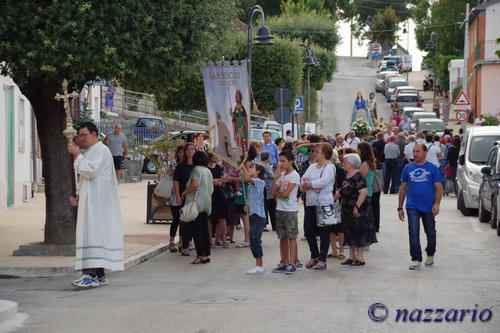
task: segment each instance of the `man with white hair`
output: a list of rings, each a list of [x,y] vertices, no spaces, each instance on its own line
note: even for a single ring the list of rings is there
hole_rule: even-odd
[[[347,143],[348,144],[350,148],[357,149],[357,147],[360,142],[360,140],[356,135],[355,131],[351,130],[348,134]]]
[[[335,149],[339,150],[340,149],[345,148],[349,148],[349,144],[346,142],[345,141],[343,136],[339,134],[340,135],[337,135],[335,139],[336,143]]]

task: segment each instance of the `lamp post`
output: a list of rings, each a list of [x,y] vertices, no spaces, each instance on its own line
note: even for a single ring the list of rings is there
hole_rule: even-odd
[[[306,68],[307,72],[307,117],[306,115],[307,122],[310,122],[310,71],[311,67],[315,67],[319,66],[319,62],[317,60],[315,56],[311,56],[311,51],[315,52],[314,51],[313,49],[302,43],[298,45],[303,48],[306,53],[303,64]]]
[[[252,55],[253,39],[256,39],[255,45],[271,45],[275,43],[271,40],[275,37],[271,33],[269,28],[265,25],[265,15],[263,10],[260,5],[256,5],[248,9],[247,23],[248,27],[248,38],[247,42],[248,56],[247,54],[248,68],[247,66],[248,71],[250,86],[251,88],[252,66]],[[252,32],[253,30],[252,21],[255,13],[259,13],[262,17],[262,21],[261,25],[258,30],[256,38],[252,38]]]
[[[407,46],[406,51],[407,49],[408,54],[410,54],[409,49],[409,39],[410,37],[409,22],[407,19],[405,28],[403,30],[403,34],[407,34]],[[407,70],[406,77],[406,78],[409,83],[409,70]]]
[[[430,51],[434,50],[435,52],[434,70],[433,91],[433,104],[436,98],[437,75],[438,57],[438,47],[439,35],[437,32],[433,31],[431,34],[430,39],[427,44],[426,49],[426,50]]]

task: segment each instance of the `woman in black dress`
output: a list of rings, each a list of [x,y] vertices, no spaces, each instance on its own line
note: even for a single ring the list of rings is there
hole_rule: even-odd
[[[197,150],[193,143],[188,143],[185,147],[183,161],[179,164],[177,166],[174,172],[173,182],[174,181],[173,187],[176,201],[176,205],[171,207],[174,220],[180,220],[180,211],[185,202],[180,195],[185,191],[187,183],[190,177],[194,167],[193,162],[193,156]],[[191,223],[188,223],[180,221],[180,235],[182,239],[182,255],[189,256],[189,244],[193,236],[193,229]]]
[[[209,226],[210,244],[212,248],[217,245],[222,245],[224,249],[229,247],[226,238],[227,228],[227,224],[226,220],[228,208],[225,200],[221,192],[225,182],[222,178],[224,171],[223,167],[219,163],[219,158],[212,154],[208,153],[209,162],[208,167],[212,174],[213,180],[214,191],[212,195],[212,209]],[[215,245],[212,236],[213,232],[212,228],[215,228]]]
[[[353,153],[345,155],[343,165],[346,174],[346,178],[340,189],[335,193],[335,198],[341,198],[341,206],[342,220],[345,226],[345,232],[346,244],[349,245],[349,259],[341,263],[343,265],[360,266],[365,265],[363,254],[363,248],[371,244],[370,236],[370,232],[367,197],[367,186],[366,181],[359,171],[361,161],[358,154]]]
[[[339,223],[330,227],[330,241],[332,252],[327,257],[336,258],[341,260],[345,260],[344,250],[344,224],[342,220],[341,223]],[[345,170],[343,169],[339,160],[337,151],[333,150],[332,158],[331,160],[335,167],[336,171],[335,175],[336,175],[334,186],[333,195],[337,190],[343,183],[345,179],[346,175]],[[337,254],[337,239],[339,244],[339,250]]]

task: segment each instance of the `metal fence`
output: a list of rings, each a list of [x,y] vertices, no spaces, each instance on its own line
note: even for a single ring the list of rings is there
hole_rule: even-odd
[[[120,88],[116,88],[116,90],[113,94],[113,106],[111,110],[108,110],[118,114],[123,118],[133,116],[134,113],[143,114],[158,115],[158,110],[155,97],[154,95],[124,89]],[[107,92],[108,87],[100,85],[101,93],[101,98],[100,102],[101,106],[101,110],[106,110],[106,95],[110,93]]]

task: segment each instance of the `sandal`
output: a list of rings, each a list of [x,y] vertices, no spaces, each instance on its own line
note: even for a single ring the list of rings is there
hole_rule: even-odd
[[[201,263],[204,264],[210,263],[210,258],[206,257],[202,259],[201,258]]]
[[[249,247],[249,244],[246,242],[242,242],[235,247],[237,248],[242,248]]]
[[[310,259],[308,263],[304,266],[309,269],[310,269],[314,267],[318,262],[318,260],[316,259]]]
[[[327,268],[327,267],[326,263],[322,262],[318,262],[317,264],[312,267],[315,270],[323,270]]]
[[[351,266],[363,266],[367,263],[357,260],[355,260],[352,264],[351,262]]]
[[[169,243],[169,250],[171,253],[175,253],[177,252],[177,248],[176,243],[172,241],[172,242]]]
[[[295,264],[296,267],[299,268],[303,267],[303,265],[298,259]]]
[[[339,255],[331,253],[326,256],[329,258],[335,258],[339,259]]]
[[[226,249],[230,247],[229,246],[227,242],[224,242],[222,246],[225,250]]]
[[[346,258],[344,254],[342,253],[340,253],[337,258],[340,260],[345,260]]]
[[[190,263],[193,264],[199,264],[203,262],[204,261],[200,258],[202,257],[197,257]]]
[[[352,265],[350,264],[354,263],[354,261],[350,259],[345,260],[347,261],[341,262],[341,265]]]

